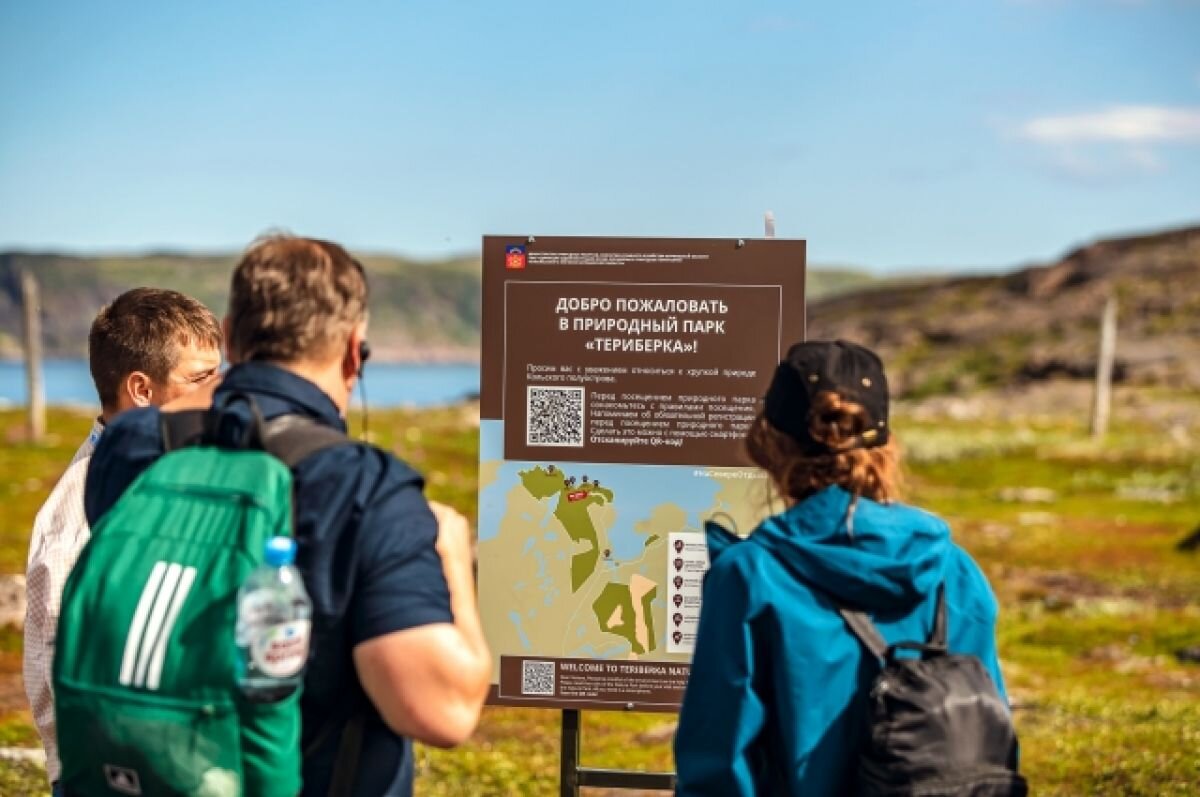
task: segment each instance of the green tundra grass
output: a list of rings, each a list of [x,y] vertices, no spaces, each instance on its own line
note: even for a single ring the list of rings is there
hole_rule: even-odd
[[[1200,793],[1200,665],[1183,663],[1175,652],[1200,645],[1200,551],[1186,553],[1175,545],[1200,525],[1200,400],[1184,398],[1185,415],[1150,424],[1131,421],[1126,410],[1104,446],[1090,441],[1078,419],[1048,417],[1029,422],[932,419],[899,412],[895,425],[907,451],[909,497],[950,520],[957,538],[977,558],[990,577],[1002,604],[999,647],[1022,741],[1022,765],[1037,795],[1180,795]],[[556,794],[559,716],[546,710],[488,709],[473,742],[453,751],[417,748],[419,795]],[[64,411],[51,412],[51,440],[40,448],[20,443],[20,415],[0,411],[0,572],[21,572],[33,515],[89,426],[88,418]],[[375,412],[370,416],[372,437],[427,473],[429,495],[475,515],[476,438],[469,407],[436,410]],[[671,715],[584,714],[584,763],[593,766],[670,770]],[[36,746],[20,686],[20,635],[12,630],[0,635],[0,746]],[[0,794],[41,793],[41,772],[32,764],[0,762]]]

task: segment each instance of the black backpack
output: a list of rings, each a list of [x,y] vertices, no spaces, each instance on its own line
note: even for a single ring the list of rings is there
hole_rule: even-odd
[[[866,729],[857,762],[854,794],[863,797],[912,795],[926,797],[1025,797],[1028,784],[1017,771],[1017,739],[1009,710],[981,661],[976,656],[951,653],[947,648],[947,617],[943,587],[939,586],[934,628],[928,642],[902,642],[889,646],[866,615],[839,605],[838,611],[852,632],[884,666],[872,684],[867,701]],[[899,657],[900,650],[918,651],[920,657]]]

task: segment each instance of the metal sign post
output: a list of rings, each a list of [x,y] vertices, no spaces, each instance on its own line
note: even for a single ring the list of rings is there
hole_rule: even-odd
[[[646,772],[584,767],[580,766],[582,741],[581,712],[576,709],[563,709],[562,714],[562,726],[560,772],[560,797],[579,797],[581,786],[626,789],[652,789],[674,791],[676,780],[675,772]]]

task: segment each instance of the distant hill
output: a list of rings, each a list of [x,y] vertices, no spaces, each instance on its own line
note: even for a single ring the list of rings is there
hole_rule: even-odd
[[[200,255],[169,252],[148,253],[143,255],[93,257],[11,252],[0,254],[0,358],[20,357],[19,271],[28,267],[38,276],[42,288],[44,341],[47,357],[83,357],[86,353],[86,335],[92,319],[103,304],[128,288],[145,285],[171,288],[196,296],[220,315],[225,307],[229,277],[237,256],[232,254]],[[362,255],[371,285],[371,339],[377,358],[407,361],[471,361],[477,359],[480,322],[480,263],[478,257],[469,256],[433,261],[420,261],[385,255]],[[869,272],[841,266],[827,269],[813,268],[808,273],[810,298],[832,295],[877,282]]]
[[[810,304],[807,333],[813,338],[843,338],[863,342],[884,354],[896,391],[913,397],[1039,380],[1051,377],[1091,378],[1095,371],[1100,317],[1107,294],[1114,292],[1119,302],[1119,330],[1115,379],[1193,389],[1200,388],[1200,226],[1153,234],[1103,240],[1078,248],[1056,262],[1001,275],[928,279],[905,285],[869,286]]]
[[[82,257],[53,254],[0,253],[0,357],[20,356],[19,270],[29,268],[37,275],[42,289],[44,341],[48,357],[83,357],[86,352],[86,336],[91,322],[101,306],[128,288],[145,285],[171,288],[195,296],[221,315],[225,308],[229,279],[237,255],[198,255],[162,253],[117,257]],[[371,287],[372,342],[380,359],[473,361],[478,355],[479,303],[479,271],[477,258],[458,258],[425,262],[380,255],[364,255]]]

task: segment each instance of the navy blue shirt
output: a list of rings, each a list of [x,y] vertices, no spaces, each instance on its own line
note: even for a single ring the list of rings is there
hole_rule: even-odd
[[[353,706],[365,706],[367,717],[355,791],[359,795],[411,795],[413,770],[410,741],[391,732],[363,693],[351,655],[355,645],[385,634],[432,623],[453,622],[448,589],[436,548],[437,525],[424,497],[422,477],[390,453],[360,442],[322,450],[305,459],[293,471],[298,565],[313,603],[313,643],[302,700],[305,795],[326,795],[341,733]],[[91,460],[85,490],[85,515],[93,526],[138,475],[164,453],[157,408],[123,412],[105,430]],[[300,414],[345,432],[345,424],[331,399],[314,384],[277,366],[250,362],[230,369],[217,391],[215,403],[234,390],[252,396],[266,420],[285,414]]]

